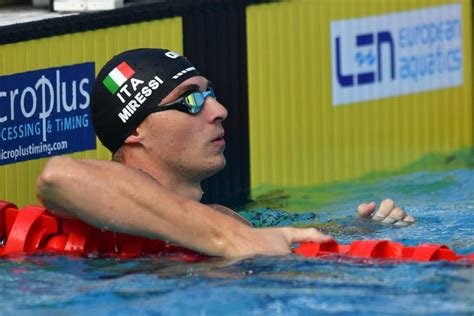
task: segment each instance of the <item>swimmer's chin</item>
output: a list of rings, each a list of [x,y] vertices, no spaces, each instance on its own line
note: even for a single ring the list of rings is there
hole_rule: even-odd
[[[220,158],[219,156],[219,161],[216,161],[212,168],[211,167],[207,176],[208,177],[212,176],[216,174],[225,168],[226,164],[226,160],[223,154]]]
[[[222,155],[220,163],[218,167],[217,166],[218,171],[217,169],[216,173],[219,172],[225,168],[226,164],[226,157],[225,159],[224,155]]]

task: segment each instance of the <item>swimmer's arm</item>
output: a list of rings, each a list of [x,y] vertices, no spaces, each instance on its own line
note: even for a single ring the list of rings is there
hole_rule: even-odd
[[[209,206],[215,210],[232,217],[237,220],[249,226],[252,226],[251,222],[246,219],[242,216],[234,211],[224,206],[215,204],[210,204]]]
[[[106,161],[78,160],[66,157],[54,157],[48,162],[37,180],[37,194],[46,207],[83,220],[88,223],[97,227],[125,233],[164,240],[205,254],[221,256],[245,256],[259,254],[274,255],[290,253],[290,244],[303,241],[325,241],[331,238],[313,228],[301,229],[288,227],[274,228],[254,228],[234,218],[201,203],[185,198],[166,189],[153,179],[137,169],[129,168],[118,163]]]

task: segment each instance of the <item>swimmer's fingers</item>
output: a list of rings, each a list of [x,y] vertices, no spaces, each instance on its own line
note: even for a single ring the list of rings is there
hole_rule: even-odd
[[[415,219],[411,215],[407,215],[404,219],[399,221],[395,223],[394,222],[394,226],[405,227],[415,223]]]
[[[395,222],[402,221],[407,215],[405,211],[400,208],[396,207],[397,208],[393,208],[388,214],[381,222],[381,223],[386,224],[394,224]]]
[[[376,207],[376,203],[375,202],[371,202],[369,203],[363,203],[358,206],[357,211],[357,215],[360,217],[368,217],[375,211]]]
[[[290,245],[295,243],[304,242],[326,242],[333,239],[332,237],[323,233],[312,227],[310,228],[300,228],[286,227],[287,231],[288,240]]]
[[[375,211],[376,206],[374,201],[368,204],[364,203],[358,206],[357,212],[358,216],[368,218],[372,215],[371,219],[377,222],[384,224],[399,226],[408,226],[414,223],[415,219],[410,215],[407,214],[404,210],[400,208],[395,206],[395,202],[390,199],[384,199],[381,204],[379,208]]]
[[[411,224],[415,223],[416,221],[414,217],[410,215],[408,215],[402,220],[405,222],[407,222]]]
[[[357,211],[358,216],[363,217],[367,217],[372,216],[373,221],[380,221],[384,220],[393,209],[395,205],[395,203],[390,199],[385,199],[381,204],[378,210],[374,213],[376,209],[376,204],[375,202],[371,202],[367,204],[365,203],[359,205]]]
[[[415,219],[410,215],[408,215],[405,211],[400,208],[396,207],[388,214],[386,218],[381,221],[382,224],[391,224],[395,226],[401,227],[405,227],[410,225],[414,223]]]
[[[393,200],[390,199],[386,199],[381,202],[379,209],[373,214],[372,219],[372,220],[381,222],[386,219],[389,214],[395,209],[395,204]],[[397,219],[394,220],[398,220],[398,211],[396,211],[393,217]]]

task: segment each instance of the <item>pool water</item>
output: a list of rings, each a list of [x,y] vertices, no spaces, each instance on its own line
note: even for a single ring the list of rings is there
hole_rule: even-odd
[[[218,259],[200,263],[184,263],[156,257],[133,259],[105,259],[39,255],[0,260],[0,315],[216,315],[378,315],[474,315],[474,264],[466,262],[397,263],[390,261],[341,258],[333,260],[299,257],[295,255],[268,257],[259,256],[236,262]],[[443,243],[462,255],[474,252],[474,169],[414,173],[355,182],[308,188],[271,188],[239,212],[258,226],[275,226],[292,225],[304,227],[319,223],[319,228],[332,234],[342,244],[358,239],[389,239],[411,245],[422,243]],[[391,197],[418,220],[412,227],[400,228],[380,225],[355,218],[354,210],[360,202],[379,200],[385,197]]]

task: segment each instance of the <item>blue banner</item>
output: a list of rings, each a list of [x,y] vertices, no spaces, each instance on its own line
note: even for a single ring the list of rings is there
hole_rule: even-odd
[[[93,62],[46,69],[21,73],[0,77],[0,165],[8,164],[40,158],[87,150],[96,149],[96,138],[92,127],[90,113],[90,97],[95,75],[95,67]]]

